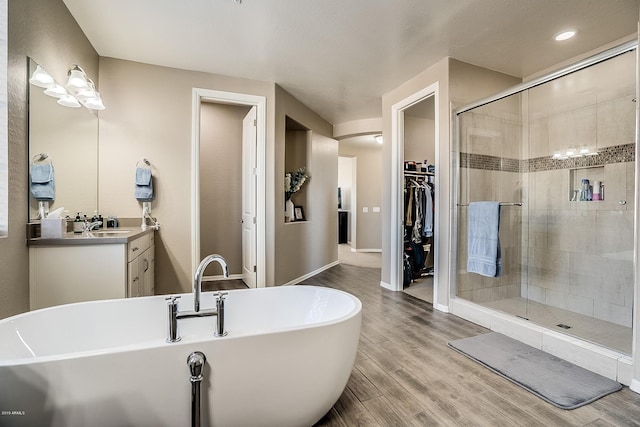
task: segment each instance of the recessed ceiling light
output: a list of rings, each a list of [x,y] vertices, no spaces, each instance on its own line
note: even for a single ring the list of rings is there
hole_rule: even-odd
[[[555,41],[562,41],[567,40],[575,36],[576,34],[576,30],[567,30],[559,33],[554,36]]]

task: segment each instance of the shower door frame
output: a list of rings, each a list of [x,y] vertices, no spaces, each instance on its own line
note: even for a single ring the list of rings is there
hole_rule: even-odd
[[[452,161],[453,174],[452,193],[453,202],[451,220],[451,229],[452,247],[457,248],[451,251],[452,257],[450,275],[450,301],[461,300],[468,301],[457,296],[458,286],[458,228],[460,213],[460,151],[461,147],[460,134],[460,115],[466,112],[546,83],[628,52],[636,50],[636,98],[638,98],[638,67],[637,63],[638,49],[638,40],[634,39],[586,58],[573,64],[553,72],[512,87],[491,96],[479,100],[454,110],[452,114],[453,120],[452,134],[454,146],[454,155]],[[633,334],[632,355],[636,355],[636,310],[638,299],[637,279],[639,274],[638,251],[638,235],[637,228],[639,224],[638,215],[638,207],[639,203],[637,195],[638,189],[639,172],[638,127],[639,123],[637,102],[636,105],[635,156],[636,160],[635,169],[635,186],[636,196],[634,200],[635,215],[634,220],[634,275],[633,280],[634,290],[633,321]],[[495,311],[487,308],[482,308],[486,310]]]

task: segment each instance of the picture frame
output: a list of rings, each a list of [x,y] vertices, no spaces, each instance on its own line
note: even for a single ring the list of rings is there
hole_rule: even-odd
[[[294,221],[303,221],[307,220],[305,218],[303,206],[299,205],[295,205],[297,206],[294,206],[294,215],[293,217]]]

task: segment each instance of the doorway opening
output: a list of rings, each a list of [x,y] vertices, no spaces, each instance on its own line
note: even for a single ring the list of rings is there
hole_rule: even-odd
[[[193,88],[192,120],[192,272],[208,252],[217,252],[228,260],[231,279],[242,280],[247,287],[265,287],[265,186],[266,98],[258,96]],[[205,280],[220,280],[222,276],[205,276]]]
[[[338,231],[338,259],[340,263],[363,267],[376,268],[380,269],[382,262],[381,250],[382,242],[381,233],[376,231],[381,229],[382,180],[381,173],[383,156],[382,151],[383,145],[375,138],[376,134],[364,134],[340,139],[339,145],[338,170]]]
[[[434,194],[437,183],[435,177],[435,105],[433,96],[428,96],[403,110],[404,114],[403,144],[404,148],[403,175],[404,211],[403,220],[404,224],[403,237],[403,263],[406,268],[403,271],[403,292],[433,304],[433,295],[435,267],[434,222]]]
[[[417,92],[392,106],[392,161],[391,224],[391,282],[388,288],[397,292],[415,285],[414,290],[420,287],[414,296],[424,299],[432,303],[437,300],[438,286],[438,249],[441,238],[438,232],[439,216],[437,203],[439,191],[438,186],[439,143],[438,82]],[[405,268],[409,256],[413,259],[410,269],[413,274],[406,282]],[[414,204],[419,201],[419,208]]]

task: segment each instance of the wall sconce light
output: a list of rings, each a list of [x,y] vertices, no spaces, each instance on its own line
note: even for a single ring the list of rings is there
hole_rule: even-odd
[[[39,64],[33,74],[29,80],[30,83],[40,87],[47,88],[51,85],[55,83],[53,77],[46,72]]]
[[[57,103],[66,107],[77,108],[82,105],[91,110],[104,110],[105,108],[100,95],[96,90],[93,81],[88,77],[83,69],[79,65],[74,65],[68,72],[68,79],[66,87],[56,83],[52,78],[39,64],[28,82],[45,89],[44,93],[50,96],[58,98]]]
[[[81,107],[81,105],[77,99],[71,95],[69,94],[65,94],[57,100],[58,104],[66,107],[77,108]]]
[[[54,83],[55,84],[50,85],[44,92],[46,95],[58,98],[60,98],[68,94],[65,88],[62,86],[58,84]]]
[[[563,160],[570,158],[581,158],[579,157],[598,155],[598,151],[592,151],[584,144],[580,149],[574,148],[576,147],[571,147],[567,148],[565,152],[559,151],[555,151],[553,155],[552,154],[552,159]]]
[[[68,72],[68,78],[67,87],[74,89],[77,91],[84,89],[88,87],[87,76],[83,69],[79,65],[74,65]]]

